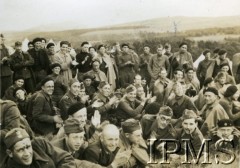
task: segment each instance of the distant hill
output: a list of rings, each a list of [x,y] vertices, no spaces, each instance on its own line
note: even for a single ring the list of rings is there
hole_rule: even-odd
[[[139,36],[139,32],[157,32],[161,33],[170,32],[174,32],[174,28],[179,32],[198,29],[199,30],[204,29],[215,28],[240,27],[240,16],[213,17],[185,17],[179,16],[177,17],[167,17],[151,19],[147,20],[128,23],[117,25],[108,26],[99,28],[85,29],[81,29],[81,25],[77,25],[76,22],[72,24],[73,27],[71,28],[71,23],[66,24],[62,23],[57,24],[57,31],[53,31],[56,25],[43,26],[38,28],[31,29],[27,31],[21,32],[8,32],[4,33],[7,39],[7,43],[10,45],[17,40],[22,40],[26,37],[31,40],[35,37],[44,37],[48,39],[53,39],[57,41],[62,40],[67,40],[75,43],[87,40],[90,41],[96,41],[107,40],[116,38],[117,39],[135,39],[142,38]],[[62,27],[62,31],[59,31],[59,27]]]

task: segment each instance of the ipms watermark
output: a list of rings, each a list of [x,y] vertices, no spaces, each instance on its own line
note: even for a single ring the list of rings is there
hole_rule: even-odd
[[[148,139],[150,158],[148,164],[170,164],[170,157],[168,157],[172,154],[178,154],[179,150],[183,149],[183,160],[181,160],[181,164],[212,164],[211,160],[210,162],[210,158],[211,152],[214,154],[214,160],[216,164],[223,164],[227,165],[233,163],[236,158],[236,153],[232,150],[226,150],[226,148],[223,148],[221,144],[226,143],[230,144],[234,149],[234,147],[233,140],[220,139],[214,144],[216,149],[214,152],[210,150],[210,143],[211,139],[203,139],[203,140],[199,149],[195,149],[195,148],[192,141],[188,139],[183,139],[179,140],[173,139]],[[155,153],[157,144],[155,143],[162,144],[157,146],[163,149],[159,149],[161,152],[161,158],[156,159]],[[174,149],[169,149],[169,145],[173,146],[176,148]],[[223,160],[219,155],[226,155]],[[203,161],[201,163],[200,160],[201,157]],[[189,159],[189,156],[191,156],[191,159]],[[198,151],[198,153],[196,152],[194,151]]]

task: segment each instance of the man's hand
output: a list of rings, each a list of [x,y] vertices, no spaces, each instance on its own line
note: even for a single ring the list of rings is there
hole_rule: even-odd
[[[92,105],[93,108],[97,108],[103,106],[105,104],[103,102],[98,99],[99,100],[94,101]]]
[[[127,163],[131,155],[131,150],[129,150],[122,152],[118,152],[115,157],[114,160],[111,165],[112,165],[112,167],[116,168],[120,166],[122,166]]]
[[[111,105],[115,103],[118,99],[116,96],[114,96],[111,98],[110,99],[108,103]]]
[[[101,120],[101,116],[98,110],[95,110],[94,115],[93,117],[92,115],[91,122],[95,127],[99,127],[100,125]]]
[[[61,119],[60,115],[57,115],[53,116],[53,119],[55,123],[57,123],[62,124],[63,122],[62,117]]]

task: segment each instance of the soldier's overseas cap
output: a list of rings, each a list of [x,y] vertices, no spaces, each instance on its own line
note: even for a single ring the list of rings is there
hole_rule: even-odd
[[[172,117],[173,116],[173,112],[171,108],[168,106],[165,106],[161,107],[159,111],[159,115],[163,115]]]
[[[185,111],[184,109],[184,112],[182,116],[182,118],[183,120],[188,119],[197,119],[197,117],[196,113],[192,110],[190,110],[186,109]]]
[[[77,80],[79,79],[73,78],[69,80],[69,86],[71,87],[72,84],[76,82],[80,82]]]
[[[217,125],[219,126],[217,127],[232,127],[233,125],[233,121],[229,119],[223,119],[219,121],[218,121]]]
[[[124,133],[132,133],[137,130],[141,129],[139,121],[132,118],[130,119],[129,119],[121,123],[122,129]]]
[[[28,133],[23,129],[21,128],[15,128],[11,130],[10,130],[6,135],[4,139],[4,143],[5,143],[7,148],[9,149],[10,148],[18,142],[26,138],[30,138],[29,137]]]
[[[84,130],[80,125],[80,124],[79,120],[73,118],[71,119],[67,119],[64,123],[64,130],[66,134],[75,133],[80,133],[84,131]]]

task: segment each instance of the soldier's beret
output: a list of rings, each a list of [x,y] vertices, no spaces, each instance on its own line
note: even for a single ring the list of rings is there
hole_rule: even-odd
[[[83,80],[89,79],[93,80],[94,78],[92,75],[86,74],[83,76]]]
[[[165,106],[161,107],[159,111],[159,115],[163,115],[172,117],[173,116],[173,112],[171,108],[168,106]]]
[[[71,87],[72,84],[76,82],[80,82],[77,80],[79,79],[73,78],[69,80],[69,86]]]
[[[180,49],[183,45],[187,45],[187,43],[186,42],[182,42],[179,46]]]
[[[234,85],[230,85],[232,86],[229,86],[226,90],[224,94],[224,97],[230,97],[234,95],[238,90],[238,88]]]
[[[145,113],[148,114],[157,114],[158,113],[161,106],[159,103],[155,102],[148,104],[145,109]]]
[[[217,127],[229,127],[233,126],[233,121],[229,119],[223,119],[219,121],[218,121],[217,125],[219,126]]]
[[[49,81],[54,81],[51,77],[48,77],[44,78],[41,82],[41,86],[45,85],[45,83],[47,83]]]
[[[55,46],[55,44],[53,43],[48,43],[46,47],[48,49],[53,46]]]
[[[86,107],[85,105],[79,102],[73,104],[69,107],[68,111],[68,115],[72,115],[78,111]]]
[[[213,81],[215,80],[211,77],[210,77],[206,79],[205,80],[203,85],[206,87],[207,85]]]
[[[61,65],[58,63],[54,63],[50,65],[50,68],[53,69],[56,67],[60,67],[61,69]]]
[[[129,45],[125,43],[121,45],[122,48],[126,46],[129,47]]]
[[[15,128],[11,130],[6,134],[6,135],[4,139],[4,142],[7,148],[8,149],[9,149],[18,142],[26,138],[29,138],[29,136],[27,132],[25,132],[27,131],[21,128]]]
[[[203,93],[205,94],[207,92],[211,92],[218,96],[219,96],[218,91],[218,90],[212,87],[208,87],[207,89],[204,89]]]
[[[137,130],[141,129],[139,121],[132,118],[130,119],[129,119],[121,123],[121,126],[124,133],[132,133]]]
[[[228,66],[229,68],[229,64],[228,63],[224,63],[220,65],[220,68],[225,67],[223,66]]]
[[[67,119],[64,123],[64,130],[66,134],[75,133],[79,133],[84,131],[84,129],[85,128],[81,127],[80,121],[76,119],[72,118],[71,119]]]
[[[22,76],[16,75],[14,78],[14,82],[20,79],[24,80],[24,77]]]
[[[35,44],[37,42],[42,42],[42,39],[37,37],[38,38],[33,39],[33,44]]]
[[[185,109],[183,114],[182,117],[183,120],[188,119],[197,119],[197,117],[196,113],[192,110]]]

